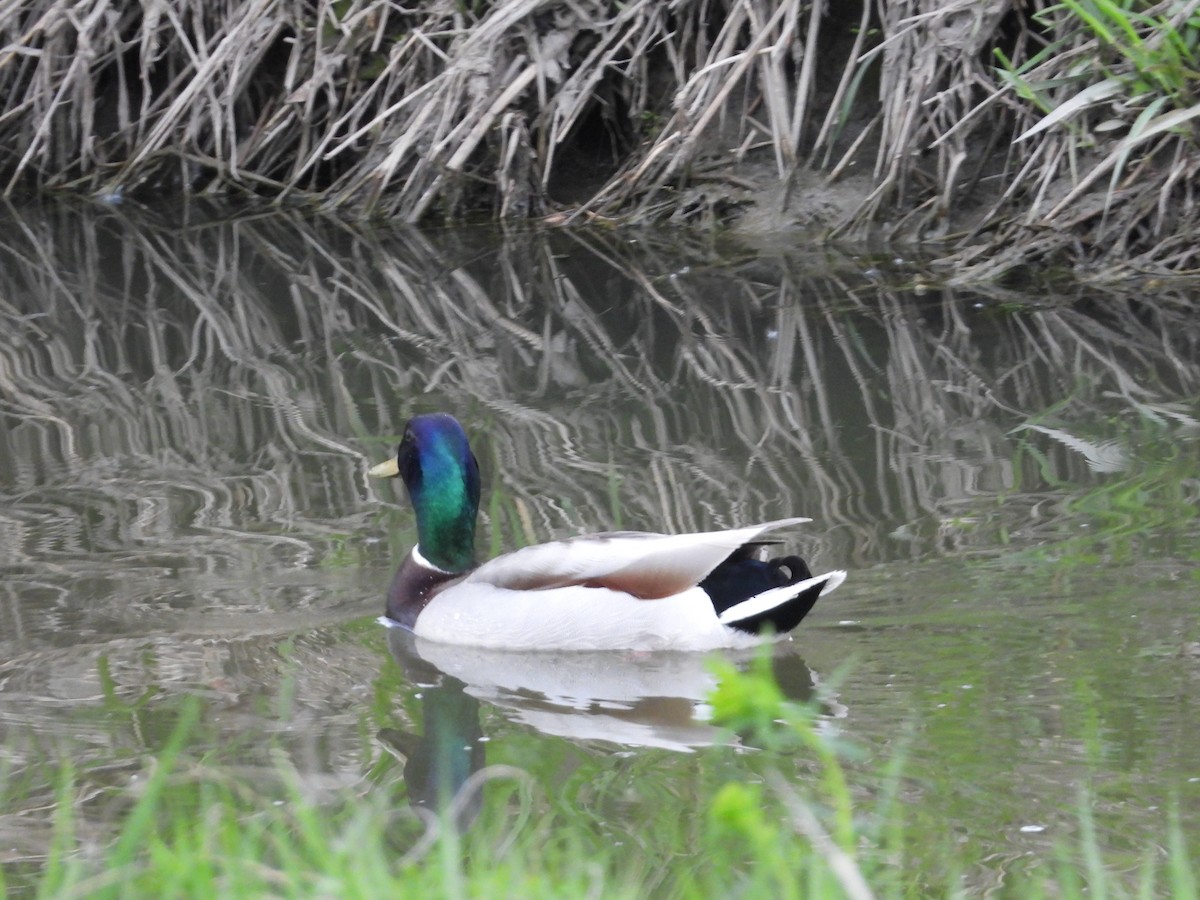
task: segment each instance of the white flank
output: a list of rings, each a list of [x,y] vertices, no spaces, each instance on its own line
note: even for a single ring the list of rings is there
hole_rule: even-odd
[[[762,639],[719,624],[709,596],[696,587],[671,597],[649,601],[602,588],[575,586],[534,591],[519,591],[463,581],[442,592],[420,614],[413,629],[417,635],[430,640],[481,647],[516,650],[703,650],[760,643]]]

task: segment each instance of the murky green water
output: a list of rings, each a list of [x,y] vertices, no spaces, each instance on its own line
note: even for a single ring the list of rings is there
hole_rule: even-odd
[[[713,675],[699,656],[493,654],[405,641],[375,624],[393,560],[414,541],[402,496],[364,477],[414,411],[449,410],[469,425],[485,475],[483,540],[492,549],[612,527],[681,531],[801,514],[815,519],[799,542],[814,566],[852,571],[774,658],[786,691],[822,703],[824,727],[854,747],[851,778],[906,754],[903,794],[911,830],[928,834],[931,860],[949,843],[973,886],[998,884],[1013,867],[1037,867],[1077,833],[1080,789],[1089,789],[1103,848],[1134,863],[1164,839],[1165,810],[1174,803],[1193,834],[1200,821],[1198,564],[1200,560],[1200,325],[1195,296],[1040,296],[900,290],[911,272],[852,255],[720,250],[687,235],[576,233],[498,238],[486,232],[357,234],[293,219],[133,218],[121,210],[6,214],[0,234],[0,705],[5,806],[0,809],[0,860],[26,872],[46,854],[58,761],[69,756],[79,770],[80,847],[102,845],[187,695],[204,700],[194,758],[270,781],[284,757],[317,798],[374,788],[419,802],[489,764],[517,766],[589,831],[634,843],[679,826],[699,785],[758,776],[762,754],[728,754],[729,737],[704,720]],[[813,761],[775,760],[803,783]],[[857,799],[873,801],[865,774]]]

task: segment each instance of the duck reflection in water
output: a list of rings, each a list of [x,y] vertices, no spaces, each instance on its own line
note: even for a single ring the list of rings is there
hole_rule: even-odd
[[[438,670],[406,646],[414,638],[409,632],[399,632],[389,640],[389,647],[410,683],[419,686],[424,734],[416,734],[395,728],[381,729],[376,736],[384,748],[403,762],[403,775],[410,804],[418,811],[427,812],[426,821],[433,817],[451,821],[459,832],[465,831],[478,815],[482,806],[482,784],[469,783],[473,774],[482,770],[485,764],[485,752],[478,700],[466,693],[463,682]]]
[[[396,729],[383,729],[378,736],[387,749],[405,760],[404,775],[412,805],[435,813],[449,810],[458,829],[465,829],[481,811],[482,782],[470,776],[486,767],[480,701],[486,702],[513,723],[595,748],[655,748],[684,752],[715,745],[741,745],[739,737],[711,723],[707,698],[718,683],[703,653],[583,652],[514,652],[449,645],[422,639],[405,628],[388,628],[388,648],[412,684],[420,687],[425,734],[415,735]],[[789,699],[818,703],[825,722],[846,715],[846,708],[817,687],[818,681],[791,642],[773,646],[772,661],[775,678]],[[750,661],[754,651],[726,652],[721,655],[737,663]]]

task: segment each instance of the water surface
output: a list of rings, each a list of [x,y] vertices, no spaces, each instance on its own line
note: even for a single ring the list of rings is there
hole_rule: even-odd
[[[800,514],[815,519],[794,540],[815,569],[849,568],[851,576],[774,655],[776,673],[789,695],[818,702],[824,728],[858,750],[848,762],[862,809],[872,808],[871,772],[903,752],[909,826],[955,846],[972,885],[999,884],[1012,866],[1038,867],[1077,833],[1080,790],[1088,790],[1106,851],[1135,861],[1164,839],[1165,808],[1176,802],[1188,827],[1200,826],[1200,747],[1194,727],[1200,644],[1196,615],[1200,482],[1200,331],[1193,296],[1078,291],[1076,296],[923,289],[919,266],[867,254],[731,247],[687,234],[582,232],[498,236],[488,231],[359,233],[283,215],[220,220],[194,212],[155,216],[119,209],[6,212],[0,242],[0,725],[7,784],[0,815],[0,860],[34,868],[46,849],[56,759],[70,755],[84,779],[79,842],[105,841],[122,806],[116,799],[169,734],[183,696],[200,696],[205,712],[193,754],[269,780],[283,753],[319,799],[376,784],[420,805],[489,763],[517,766],[596,834],[639,841],[692,804],[697,784],[761,777],[761,754],[728,755],[741,741],[706,721],[712,669],[696,656],[490,654],[407,641],[375,624],[393,562],[414,540],[413,522],[395,486],[368,482],[366,468],[390,452],[408,415],[446,409],[468,424],[484,474],[481,551],[616,527],[681,532]],[[774,760],[805,786],[814,760]]]

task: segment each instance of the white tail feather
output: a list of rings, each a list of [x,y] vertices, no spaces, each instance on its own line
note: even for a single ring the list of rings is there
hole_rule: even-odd
[[[823,583],[822,596],[838,587],[846,579],[846,571],[836,570],[830,572],[792,584],[770,589],[747,599],[727,609],[719,616],[718,621],[724,625],[731,625],[742,620],[760,615],[765,612],[783,605],[801,593]]]

